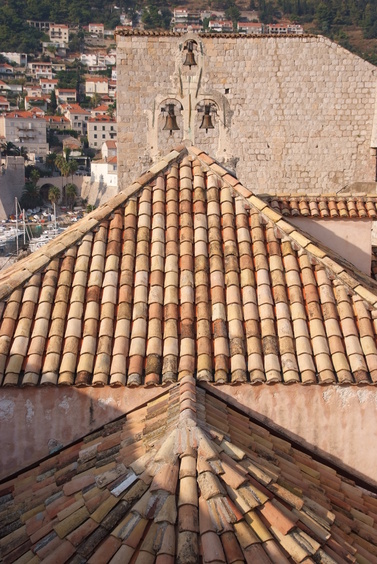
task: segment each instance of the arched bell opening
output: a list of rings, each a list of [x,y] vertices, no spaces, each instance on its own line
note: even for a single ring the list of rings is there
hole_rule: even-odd
[[[180,143],[183,137],[183,106],[177,99],[171,98],[167,98],[160,103],[159,108],[157,121],[159,145],[160,152],[170,148],[176,144]]]
[[[184,56],[183,67],[188,67],[191,71],[191,67],[197,66],[198,50],[198,43],[194,40],[191,39],[186,41],[183,47],[183,52]]]
[[[195,118],[195,143],[199,146],[213,146],[213,143],[219,139],[219,127],[220,123],[218,106],[214,100],[208,99],[203,99],[196,105],[195,110],[196,115]]]

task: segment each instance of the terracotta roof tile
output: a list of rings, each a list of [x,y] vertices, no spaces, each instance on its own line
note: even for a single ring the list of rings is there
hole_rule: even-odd
[[[300,196],[279,194],[274,196],[269,195],[263,196],[263,200],[267,203],[277,212],[285,216],[294,216],[330,218],[374,219],[377,215],[377,198],[374,194],[368,195],[361,195],[356,197],[350,194],[340,195],[311,195],[306,197]]]
[[[341,213],[343,200],[338,198],[316,199],[271,197],[271,206],[241,187],[237,180],[202,152],[193,149],[194,158],[182,150],[172,152],[123,192],[62,235],[51,245],[29,257],[1,276],[0,367],[2,386],[24,385],[133,386],[163,384],[195,373],[198,380],[224,382],[375,383],[377,378],[375,305],[377,301],[375,285],[345,268],[336,256],[320,248],[283,220],[281,214],[290,213],[308,215]],[[359,198],[347,201],[348,210],[357,210],[360,217],[374,204],[371,196],[365,202]],[[15,284],[19,288],[11,293],[9,288]]]

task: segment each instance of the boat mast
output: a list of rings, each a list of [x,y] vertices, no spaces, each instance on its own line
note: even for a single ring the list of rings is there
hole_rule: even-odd
[[[16,221],[16,251],[18,257],[19,251],[18,232],[18,201],[16,196],[15,198],[15,203]]]

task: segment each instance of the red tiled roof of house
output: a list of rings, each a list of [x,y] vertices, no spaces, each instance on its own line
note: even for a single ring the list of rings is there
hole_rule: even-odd
[[[200,381],[242,383],[377,384],[376,312],[377,304],[377,283],[353,268],[334,252],[315,243],[249,190],[206,154],[191,148],[172,152],[130,186],[41,249],[0,274],[0,377],[3,386],[30,385],[155,385],[175,382],[190,373]]]
[[[110,164],[117,164],[117,156],[112,156],[114,157],[109,157],[107,161]]]
[[[94,77],[90,77],[86,78],[86,82],[104,82],[108,83],[109,81],[110,80],[106,77],[100,77],[92,76]]]
[[[25,97],[25,100],[29,102],[34,101],[34,102],[38,101],[47,102],[51,101],[49,96],[35,96],[31,95]]]
[[[98,106],[91,111],[95,112],[102,111],[107,112],[108,110],[108,106],[104,104]]]
[[[68,88],[58,88],[57,91],[61,93],[76,93],[76,89],[72,88],[74,89]]]
[[[40,560],[59,562],[139,562],[181,564],[240,562],[270,563],[309,562],[337,563],[346,562],[375,562],[377,540],[377,496],[357,486],[352,480],[276,435],[197,386],[192,376],[185,376],[181,381],[152,402],[113,422],[2,484],[0,492],[0,503],[4,505],[0,544],[0,556],[4,562]]]
[[[88,119],[89,122],[103,122],[114,123],[117,121],[113,118],[112,118],[108,115],[97,115]]]
[[[44,117],[45,115],[45,111],[43,109],[36,107],[34,107],[30,109],[30,112],[34,115],[41,116],[39,117]]]
[[[5,117],[8,119],[16,119],[20,118],[21,119],[25,119],[34,118],[33,114],[29,111],[21,110],[16,110],[6,114]]]
[[[64,116],[45,116],[45,120],[48,122],[53,123],[70,123],[69,119]]]
[[[109,141],[105,141],[105,143],[109,149],[115,149],[117,146],[117,142],[113,140],[107,140]]]
[[[74,103],[70,104],[62,105],[62,108],[66,111],[68,111],[73,114],[81,114],[90,115],[90,112],[80,107],[79,104],[72,104]]]

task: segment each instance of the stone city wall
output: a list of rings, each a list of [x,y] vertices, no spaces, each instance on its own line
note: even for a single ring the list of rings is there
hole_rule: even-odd
[[[173,146],[185,141],[201,148],[236,172],[241,181],[257,193],[298,193],[317,192],[333,193],[356,181],[371,182],[376,180],[376,160],[377,134],[375,130],[376,68],[326,38],[320,37],[276,37],[208,36],[163,34],[155,35],[146,33],[142,35],[117,35],[118,114],[118,155],[119,185],[121,189]],[[206,100],[213,100],[216,113],[212,115],[215,129],[199,129],[202,116],[196,109]],[[173,100],[180,130],[172,133],[163,130],[166,118],[160,109]],[[184,66],[186,44],[189,39],[195,41],[194,50],[197,66]]]

